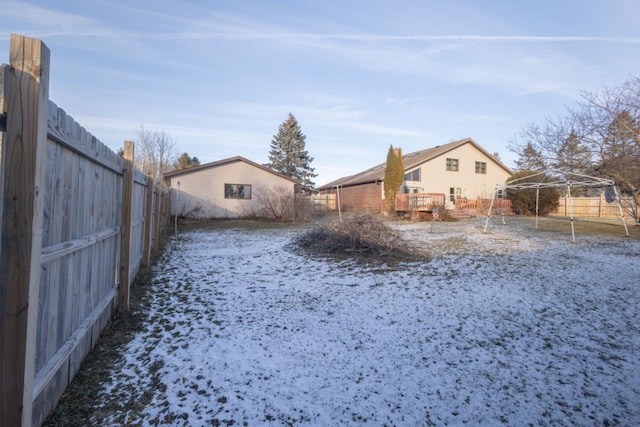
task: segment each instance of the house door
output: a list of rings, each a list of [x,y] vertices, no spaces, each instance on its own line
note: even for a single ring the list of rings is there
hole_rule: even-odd
[[[455,203],[455,199],[457,198],[461,198],[462,192],[461,193],[461,188],[458,188],[450,187],[450,196],[449,198],[450,202]]]

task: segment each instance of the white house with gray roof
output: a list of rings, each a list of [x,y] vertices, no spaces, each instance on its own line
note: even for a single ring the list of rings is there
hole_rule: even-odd
[[[498,159],[483,148],[471,138],[465,139],[402,155],[405,174],[405,180],[398,192],[405,193],[443,194],[446,205],[450,208],[454,207],[455,199],[464,199],[491,198],[496,185],[504,183],[513,172]],[[346,211],[362,211],[374,213],[383,211],[384,187],[384,179],[386,163],[382,163],[355,175],[344,177],[319,187],[320,193],[330,193],[339,190],[342,208]]]

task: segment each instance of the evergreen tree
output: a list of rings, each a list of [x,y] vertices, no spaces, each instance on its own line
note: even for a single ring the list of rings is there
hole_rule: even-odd
[[[601,146],[601,155],[600,160],[597,164],[597,171],[604,176],[610,177],[617,181],[620,186],[629,193],[634,193],[639,194],[640,186],[640,124],[625,109],[612,119],[611,123],[607,128],[607,134],[603,139]]]
[[[305,149],[306,137],[302,132],[296,119],[290,112],[288,117],[279,127],[278,134],[274,136],[271,142],[268,167],[301,182],[305,186],[312,189],[316,184],[311,180],[318,175],[310,165],[313,160]]]
[[[542,156],[542,153],[535,148],[532,143],[527,143],[518,154],[520,158],[515,161],[516,168],[519,170],[540,171],[544,171],[546,167],[544,160]]]
[[[174,170],[180,170],[200,165],[200,161],[196,156],[190,157],[186,152],[181,154],[181,155],[174,164]]]
[[[575,173],[588,173],[592,166],[592,157],[589,148],[586,144],[583,144],[578,135],[572,130],[568,137],[559,144],[555,158],[551,162],[551,166],[556,169],[564,170]]]
[[[387,213],[391,215],[395,212],[395,196],[404,180],[404,168],[402,160],[402,150],[399,148],[395,148],[391,145],[388,152],[384,180],[384,191]]]
[[[538,198],[538,215],[545,216],[554,211],[558,206],[560,194],[557,188],[553,187],[548,187],[540,188],[538,193],[536,192],[535,183],[539,183],[550,182],[552,179],[546,175],[541,176],[536,172],[529,170],[523,170],[517,172],[507,179],[507,184],[512,181],[516,180],[520,183],[531,183],[533,188],[517,189],[510,189],[507,191],[506,198],[511,200],[513,208],[516,214],[521,215],[536,215],[536,198]]]

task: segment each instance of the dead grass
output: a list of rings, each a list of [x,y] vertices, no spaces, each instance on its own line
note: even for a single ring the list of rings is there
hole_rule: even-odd
[[[574,218],[574,230],[578,239],[580,235],[591,236],[622,237],[626,237],[625,228],[620,220],[611,219],[601,220],[596,218],[592,219],[586,218]],[[559,217],[542,217],[538,219],[538,231],[545,232],[551,232],[565,234],[571,234],[571,222],[569,218]],[[634,238],[640,238],[640,226],[635,225],[632,220],[627,219],[627,228],[629,231],[629,237]],[[506,221],[520,221],[535,229],[535,217],[511,217]]]
[[[308,226],[308,224],[302,223],[282,222],[261,220],[241,219],[179,219],[178,226],[178,234],[181,231],[187,231],[196,229],[203,230],[210,230],[236,228],[251,230],[271,229],[279,227],[288,229],[289,228],[299,226]],[[174,229],[172,225],[171,229],[172,233]]]

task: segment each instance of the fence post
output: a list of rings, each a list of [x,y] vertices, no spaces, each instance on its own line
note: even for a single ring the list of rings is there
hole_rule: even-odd
[[[9,69],[7,65],[3,64],[0,67],[0,114],[4,115],[7,111],[8,107],[8,77],[7,77]],[[0,243],[2,238],[2,222],[3,212],[4,190],[4,176],[5,172],[4,161],[5,158],[2,153],[3,149],[4,132],[0,131]],[[0,259],[2,259],[2,248],[0,244]]]
[[[32,418],[33,388],[40,274],[41,267],[40,263],[43,220],[44,164],[46,153],[50,51],[41,41],[12,34],[10,44],[10,68],[9,72],[7,129],[2,146],[2,156],[5,168],[3,182],[3,203],[0,268],[0,294],[2,298],[0,305],[0,425],[13,426],[31,426]]]
[[[157,253],[159,246],[160,236],[161,224],[164,219],[162,214],[163,210],[164,199],[163,192],[159,188],[155,188],[155,199],[154,212],[155,216],[154,225],[154,238],[155,244],[153,248],[153,252]]]
[[[128,310],[129,306],[130,284],[131,245],[132,210],[133,204],[133,189],[134,181],[133,177],[134,167],[134,143],[131,141],[125,141],[124,146],[124,153],[125,169],[123,175],[123,190],[121,236],[121,249],[119,295],[119,308],[124,311]]]
[[[151,177],[147,177],[148,181],[147,180],[146,197],[147,195],[146,204],[146,213],[144,235],[143,258],[143,264],[148,267],[150,263],[152,243],[151,245],[154,220],[153,197],[155,188],[153,179]]]
[[[603,205],[605,201],[604,194],[605,193],[601,192],[598,205],[598,218],[601,218],[603,215]]]

